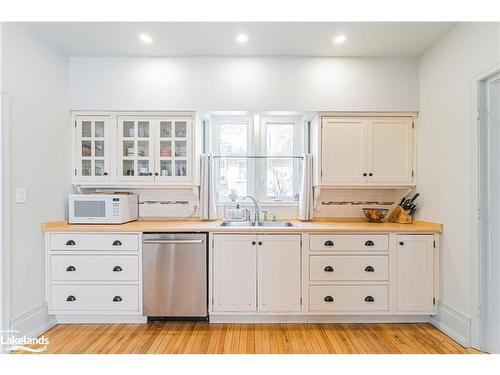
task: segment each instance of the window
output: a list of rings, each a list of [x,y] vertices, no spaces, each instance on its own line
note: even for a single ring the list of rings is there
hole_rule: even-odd
[[[292,156],[302,153],[301,118],[294,116],[269,116],[261,117],[257,115],[244,117],[220,116],[212,119],[213,143],[213,152],[217,155],[226,156],[215,161],[216,181],[219,181],[216,191],[218,202],[240,201],[245,195],[254,195],[259,201],[292,202],[298,200],[300,159],[293,159]],[[270,158],[247,158],[246,156],[265,156]]]

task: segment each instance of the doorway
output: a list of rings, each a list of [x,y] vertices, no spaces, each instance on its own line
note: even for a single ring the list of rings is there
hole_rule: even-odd
[[[479,342],[481,350],[491,353],[500,353],[500,73],[497,73],[479,82],[480,152],[480,262],[479,266],[480,284],[479,308],[480,324],[480,331]]]

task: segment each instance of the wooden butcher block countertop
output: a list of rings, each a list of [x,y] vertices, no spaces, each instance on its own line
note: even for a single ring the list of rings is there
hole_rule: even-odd
[[[335,232],[344,233],[367,232],[373,233],[382,232],[413,233],[441,233],[443,228],[441,224],[422,221],[416,221],[412,224],[384,223],[369,223],[365,221],[340,219],[330,220],[322,219],[306,222],[295,220],[289,220],[295,225],[291,227],[219,227],[222,221],[180,220],[140,220],[123,224],[69,224],[66,220],[50,222],[42,224],[42,231],[47,232],[170,232],[206,232],[229,233],[253,233],[257,232],[268,233],[298,233],[307,232],[311,233],[318,232]]]

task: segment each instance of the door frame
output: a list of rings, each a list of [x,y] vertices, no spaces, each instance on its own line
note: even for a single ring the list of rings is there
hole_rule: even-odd
[[[490,233],[489,202],[489,175],[488,168],[490,163],[489,152],[489,138],[487,108],[487,83],[494,77],[500,77],[500,64],[473,79],[473,104],[472,123],[473,161],[473,210],[470,214],[476,217],[477,223],[473,228],[473,243],[472,249],[478,249],[472,253],[471,272],[471,334],[470,345],[476,349],[485,350],[486,337],[487,333],[485,324],[487,319],[488,309],[489,290],[487,287],[491,266],[486,260],[490,257],[491,249],[488,238]]]
[[[0,194],[0,231],[1,235],[0,250],[0,312],[0,331],[5,331],[10,330],[10,240],[9,235],[10,231],[9,222],[10,217],[9,200],[9,125],[10,111],[9,96],[4,93],[0,93],[0,159],[1,163]],[[8,348],[0,348],[0,353],[4,352],[8,352]]]

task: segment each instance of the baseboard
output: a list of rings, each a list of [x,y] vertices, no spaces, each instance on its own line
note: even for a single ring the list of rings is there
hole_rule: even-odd
[[[430,322],[432,324],[447,335],[465,347],[471,347],[471,320],[445,304],[440,304],[438,307],[438,315],[431,317]]]
[[[340,315],[334,316],[308,315],[210,315],[210,323],[412,323],[429,322],[429,316],[356,316],[344,316]]]
[[[28,312],[16,318],[11,321],[11,330],[18,332],[14,335],[17,337],[22,337],[24,336],[34,338],[39,336],[55,325],[57,324],[55,317],[48,314],[48,308],[47,304],[43,304]]]
[[[147,323],[147,317],[140,315],[109,315],[77,314],[64,314],[60,315],[56,315],[57,323],[65,324],[78,323],[96,324],[119,323]]]

